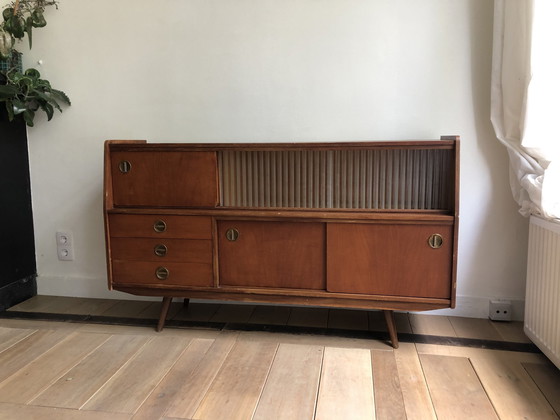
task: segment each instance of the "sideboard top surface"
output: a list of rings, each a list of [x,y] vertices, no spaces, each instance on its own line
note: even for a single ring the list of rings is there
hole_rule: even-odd
[[[113,150],[117,151],[123,149],[130,151],[159,151],[204,150],[208,151],[225,150],[258,150],[262,151],[273,150],[347,150],[357,149],[365,150],[391,148],[400,149],[400,148],[415,149],[430,149],[434,148],[443,149],[453,149],[459,140],[459,136],[447,136],[443,140],[412,140],[341,142],[293,142],[271,143],[191,143],[187,142],[167,143],[160,143],[156,142],[150,143],[145,140],[107,140],[106,143]]]

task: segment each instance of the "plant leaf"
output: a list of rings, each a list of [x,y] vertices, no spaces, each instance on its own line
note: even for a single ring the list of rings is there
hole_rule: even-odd
[[[9,99],[15,97],[18,91],[18,90],[15,86],[11,85],[0,85],[0,100],[4,100]]]
[[[26,27],[25,29],[28,35],[29,47],[29,49],[32,49],[32,37],[33,21],[32,17],[28,17],[26,20]]]
[[[51,91],[55,96],[57,99],[64,103],[68,105],[71,105],[71,102],[69,98],[63,91],[55,89],[51,89]]]
[[[13,110],[13,105],[10,99],[9,101],[6,101],[6,108],[10,122],[13,121],[13,120],[15,116]]]
[[[33,120],[35,115],[34,111],[28,110],[27,110],[23,113],[23,117],[26,123],[29,127],[33,127],[34,125]]]
[[[47,115],[48,120],[49,122],[52,118],[54,114],[54,110],[53,106],[48,103],[43,103],[41,104],[41,108]]]

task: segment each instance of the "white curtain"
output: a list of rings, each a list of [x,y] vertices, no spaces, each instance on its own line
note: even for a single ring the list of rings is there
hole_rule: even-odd
[[[491,118],[497,138],[508,148],[510,160],[510,181],[514,197],[520,206],[520,212],[525,215],[538,214],[550,219],[560,219],[560,29],[560,0],[495,0],[493,60],[492,67]]]

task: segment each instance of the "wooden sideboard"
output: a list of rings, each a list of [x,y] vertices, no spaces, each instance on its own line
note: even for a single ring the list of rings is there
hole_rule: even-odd
[[[104,206],[109,288],[138,295],[159,296],[164,299],[157,329],[162,329],[172,297],[227,300],[268,303],[383,310],[393,346],[399,346],[393,316],[393,310],[418,311],[455,307],[459,194],[459,137],[446,135],[442,140],[332,143],[232,144],[149,143],[143,141],[109,140],[105,143]]]

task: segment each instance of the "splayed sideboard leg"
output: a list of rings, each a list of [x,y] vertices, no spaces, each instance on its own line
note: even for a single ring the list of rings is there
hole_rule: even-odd
[[[163,329],[169,310],[172,299],[172,297],[163,297],[162,305],[161,308],[160,315],[156,331],[159,332]]]
[[[396,349],[399,347],[397,332],[394,319],[394,315],[393,310],[383,310],[384,315],[392,346]]]

